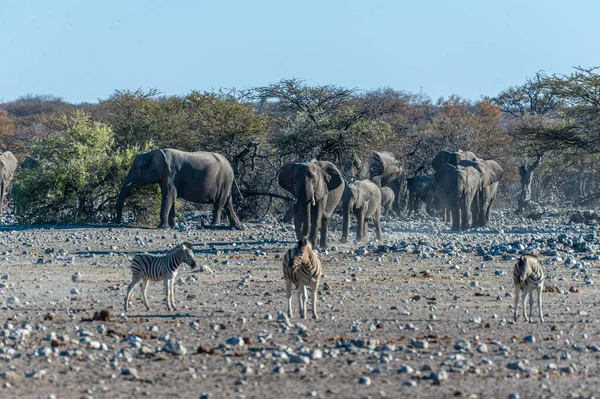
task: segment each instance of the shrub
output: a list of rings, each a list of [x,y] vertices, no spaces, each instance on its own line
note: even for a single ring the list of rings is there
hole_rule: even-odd
[[[59,129],[43,139],[37,140],[31,147],[32,156],[39,161],[34,167],[22,170],[15,180],[14,198],[17,210],[17,222],[27,224],[97,222],[111,221],[115,203],[121,184],[136,153],[141,150],[136,147],[115,150],[113,130],[106,125],[92,120],[88,113],[78,110],[63,117]],[[136,190],[131,202],[155,209],[159,208],[159,199],[156,194],[149,196],[145,190]]]

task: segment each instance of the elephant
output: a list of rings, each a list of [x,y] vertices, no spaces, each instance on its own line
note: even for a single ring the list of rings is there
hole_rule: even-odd
[[[320,231],[320,247],[325,248],[327,244],[327,232],[329,220],[340,200],[344,191],[345,183],[340,171],[332,162],[312,160],[304,163],[289,162],[281,168],[278,178],[280,186],[294,196],[295,200],[293,209],[296,238],[301,241],[306,236],[315,247],[317,232]]]
[[[220,224],[222,209],[225,208],[228,212],[231,226],[239,228],[240,222],[233,208],[231,196],[231,190],[234,183],[234,175],[230,163],[223,155],[210,152],[186,152],[174,149],[167,148],[154,150],[136,155],[121,188],[116,205],[116,222],[121,223],[123,205],[131,190],[132,184],[159,184],[161,189],[162,197],[159,228],[174,227],[175,209],[175,199],[179,197],[191,202],[206,204],[210,203],[214,204],[212,225]]]
[[[444,164],[438,167],[435,177],[437,182],[440,187],[446,194],[448,201],[448,205],[452,213],[453,230],[466,230],[469,226],[469,217],[473,200],[481,185],[481,176],[479,172],[471,166]]]
[[[13,175],[17,168],[17,160],[15,156],[10,151],[6,151],[0,154],[0,217],[2,212],[4,197],[8,193],[9,187],[12,181]]]
[[[343,212],[342,243],[347,243],[348,241],[350,218],[350,213],[353,212],[357,219],[357,242],[368,241],[368,219],[372,219],[376,228],[376,236],[377,240],[382,240],[382,234],[380,221],[381,215],[381,192],[376,184],[368,180],[357,180],[347,185],[342,196]]]
[[[388,187],[380,187],[381,196],[381,200],[382,216],[389,216],[390,212],[393,214],[393,204],[395,199],[395,195],[392,189]]]
[[[433,174],[429,176],[416,176],[407,179],[408,197],[408,215],[410,216],[411,212],[418,214],[420,213],[420,201],[426,204],[426,209],[428,214],[434,216],[437,198],[438,185]]]
[[[393,210],[399,215],[402,208],[402,193],[405,182],[405,172],[404,161],[393,153],[386,151],[381,152],[373,152],[370,162],[369,169],[369,178],[380,187],[389,187],[393,190],[395,197]]]
[[[432,162],[432,166],[437,176],[438,169],[442,168],[446,164],[457,166],[461,160],[471,160],[476,157],[474,153],[469,151],[463,151],[459,149],[455,151],[440,151],[434,158]],[[442,219],[447,222],[450,222],[452,218],[451,210],[452,206],[449,199],[449,195],[441,186],[438,192],[438,197],[442,210]]]
[[[473,227],[482,227],[487,225],[490,220],[491,209],[496,195],[499,182],[505,172],[496,161],[473,158],[475,159],[461,161],[458,165],[466,166],[470,166],[474,168],[480,173],[481,179],[481,183],[474,201],[473,202]]]

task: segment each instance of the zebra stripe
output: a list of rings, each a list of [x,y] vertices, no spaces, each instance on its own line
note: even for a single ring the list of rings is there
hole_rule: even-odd
[[[531,321],[533,314],[533,302],[534,304],[533,290],[537,291],[539,317],[541,322],[543,322],[542,303],[542,296],[545,274],[542,266],[539,262],[537,256],[529,254],[523,254],[519,259],[515,265],[513,271],[513,281],[515,288],[514,320],[517,321],[519,297],[522,293],[522,306],[523,318],[527,321]],[[526,298],[529,297],[530,312],[528,317],[526,313]]]
[[[304,239],[298,242],[297,246],[287,251],[283,259],[283,273],[286,284],[286,291],[288,303],[288,316],[292,318],[292,283],[298,288],[298,298],[301,318],[306,318],[307,292],[307,286],[311,287],[312,295],[312,308],[313,318],[318,319],[316,308],[317,296],[317,289],[322,272],[321,264],[316,252],[313,251],[310,241]]]
[[[125,300],[125,311],[127,311],[130,297],[133,289],[138,282],[142,281],[142,289],[143,299],[147,309],[150,310],[146,295],[148,282],[164,280],[167,299],[167,308],[171,311],[171,306],[176,310],[174,302],[174,280],[177,275],[179,267],[185,263],[194,268],[196,265],[191,243],[184,243],[169,251],[164,255],[138,254],[132,260],[131,264],[132,280],[128,288]]]

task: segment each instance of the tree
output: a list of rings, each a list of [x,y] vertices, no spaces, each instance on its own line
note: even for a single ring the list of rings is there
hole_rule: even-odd
[[[109,126],[92,120],[89,114],[82,111],[75,111],[63,117],[61,129],[50,134],[47,138],[36,141],[31,147],[32,155],[39,161],[35,166],[23,170],[18,176],[15,182],[14,196],[18,211],[17,218],[20,223],[31,224],[54,223],[96,222],[110,219],[107,214],[112,211],[121,183],[138,148],[114,149],[114,134]],[[142,197],[153,199],[146,194]]]

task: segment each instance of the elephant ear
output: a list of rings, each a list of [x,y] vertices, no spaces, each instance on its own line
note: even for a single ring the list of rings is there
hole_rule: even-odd
[[[169,169],[167,160],[166,155],[163,149],[159,149],[150,152],[147,167],[145,171],[147,179],[150,181],[154,181],[158,182],[168,173]]]
[[[279,185],[294,196],[296,196],[293,186],[294,176],[294,170],[297,164],[298,163],[294,163],[290,162],[283,166],[280,170],[278,178]]]
[[[483,162],[487,165],[487,172],[484,178],[484,185],[490,185],[498,182],[502,179],[504,172],[503,170],[497,162],[492,160],[488,160]]]
[[[339,170],[333,163],[326,161],[317,161],[317,163],[321,169],[321,177],[323,180],[323,184],[319,184],[316,191],[315,196],[318,199],[320,199],[330,192],[335,190],[340,187],[344,187],[345,183],[343,178]]]

